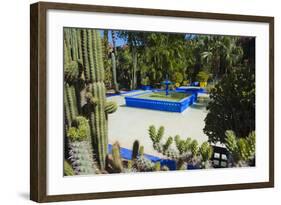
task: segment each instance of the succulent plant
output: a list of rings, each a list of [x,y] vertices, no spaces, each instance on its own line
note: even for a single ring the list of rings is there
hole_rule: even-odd
[[[64,161],[64,176],[71,176],[75,175],[75,173],[73,169],[69,163],[65,160]]]
[[[132,155],[132,160],[134,160],[138,157],[139,153],[139,141],[137,140],[135,140],[133,144]]]
[[[236,166],[242,166],[247,165],[248,161],[254,158],[255,154],[255,133],[254,131],[249,133],[249,135],[245,138],[238,138],[234,132],[230,130],[229,130],[225,132],[226,137],[225,144],[227,149],[231,155],[233,162]]]
[[[135,167],[138,171],[143,172],[153,171],[154,165],[151,161],[144,156],[144,147],[142,146],[140,146],[139,152],[139,156],[137,158],[134,162]]]
[[[211,159],[213,153],[213,149],[211,145],[207,142],[203,142],[201,145],[200,149],[200,153],[202,157],[203,162],[205,162]]]
[[[106,102],[105,107],[105,112],[108,114],[114,113],[117,109],[118,107],[117,103],[113,101],[108,101],[110,102]]]
[[[112,146],[112,152],[113,164],[112,164],[115,171],[118,172],[122,172],[123,170],[123,166],[122,159],[120,153],[120,146],[118,142],[115,142]]]

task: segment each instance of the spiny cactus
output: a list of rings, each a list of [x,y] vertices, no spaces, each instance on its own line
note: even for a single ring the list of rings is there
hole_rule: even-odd
[[[113,164],[113,168],[114,168],[116,172],[122,172],[123,170],[123,165],[120,153],[120,146],[118,142],[115,142],[112,147],[112,152]]]
[[[145,158],[144,153],[144,147],[142,146],[140,146],[139,153],[139,155],[135,161],[135,166],[138,171],[143,172],[152,171],[154,167],[154,165],[149,159]]]
[[[87,150],[88,156],[93,161],[96,156],[101,170],[104,170],[105,166],[105,161],[108,150],[107,149],[108,143],[107,118],[107,114],[113,113],[117,108],[117,104],[110,102],[106,102],[104,79],[103,54],[100,34],[98,30],[87,29],[64,28],[64,35],[64,97],[65,127],[69,140],[69,147],[74,149],[79,153]],[[73,124],[79,115],[82,115],[88,119],[87,123],[90,128],[90,137],[86,137],[83,133],[82,125],[78,126],[74,126]],[[75,158],[75,157],[71,151],[70,157]],[[87,148],[88,144],[93,151],[92,151]],[[79,158],[78,162],[82,162]]]
[[[157,132],[156,127],[152,125],[152,126],[149,127],[149,135],[153,143],[153,146],[155,150],[162,154],[171,159],[176,160],[177,164],[177,169],[186,169],[187,167],[187,163],[192,163],[190,164],[196,165],[200,164],[200,160],[204,160],[208,161],[210,158],[212,154],[212,149],[211,145],[207,142],[205,142],[199,147],[197,140],[193,140],[190,138],[183,139],[178,135],[177,134],[174,138],[170,137],[169,137],[163,144],[162,139],[164,135],[164,127],[160,127]],[[174,150],[172,146],[173,142],[175,143],[176,150]]]
[[[174,139],[175,143],[180,155],[184,154],[185,153],[189,150],[190,146],[191,138],[188,138],[185,140],[180,139],[180,136],[178,135],[176,135]]]
[[[84,68],[84,74],[87,86],[87,98],[86,96],[87,103],[84,108],[88,114],[90,121],[91,129],[91,133],[93,140],[94,149],[98,159],[99,164],[101,169],[104,170],[105,166],[105,161],[108,150],[107,149],[108,142],[107,119],[107,114],[113,113],[117,108],[116,104],[110,102],[106,103],[105,96],[106,91],[104,83],[104,70],[102,56],[102,47],[100,35],[99,31],[87,29],[83,29],[81,37],[82,43],[82,52]]]
[[[133,144],[132,155],[132,160],[134,160],[138,157],[139,153],[139,141],[137,140],[135,140]]]
[[[114,113],[117,109],[118,107],[117,103],[113,101],[108,101],[110,102],[106,102],[105,107],[105,112],[108,114]]]
[[[69,160],[71,163],[75,173],[79,175],[90,174],[95,174],[97,171],[94,160],[93,159],[93,152],[90,139],[90,130],[89,126],[88,121],[87,119],[81,116],[79,116],[74,119],[72,125],[74,125],[67,130],[68,143],[69,153],[68,151],[69,157],[70,155]]]
[[[75,89],[73,85],[65,84],[64,89],[65,87],[64,96],[64,100],[65,116],[67,121],[67,125],[70,126],[73,119],[78,115],[77,102],[76,94]]]
[[[207,142],[203,142],[201,145],[200,149],[200,153],[202,157],[202,160],[205,162],[209,160],[210,160],[210,157],[211,159],[213,153],[213,149],[211,145]]]
[[[255,133],[254,131],[250,133],[249,134],[246,138],[238,138],[233,131],[229,130],[225,132],[226,138],[226,142],[225,144],[227,149],[230,153],[234,162],[235,165],[236,163],[236,166],[242,166],[245,164],[255,156]]]
[[[197,140],[193,140],[190,144],[190,149],[193,157],[196,157],[198,155],[199,149],[198,143]]]
[[[75,173],[73,169],[69,163],[65,160],[64,161],[64,176],[71,176],[75,175]]]

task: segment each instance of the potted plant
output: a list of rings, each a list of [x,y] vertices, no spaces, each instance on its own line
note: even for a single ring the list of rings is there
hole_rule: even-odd
[[[197,80],[199,81],[200,87],[205,87],[207,86],[207,82],[209,78],[209,73],[205,71],[200,71],[197,75]]]

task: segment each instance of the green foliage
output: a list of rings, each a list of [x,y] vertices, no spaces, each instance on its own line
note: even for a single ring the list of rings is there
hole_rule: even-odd
[[[69,163],[65,160],[64,161],[64,175],[67,176],[71,176],[75,175],[75,173],[73,169]]]
[[[238,138],[233,131],[229,130],[225,132],[226,138],[226,142],[225,144],[227,149],[230,153],[231,154],[235,164],[238,165],[242,163],[240,162],[247,162],[255,157],[255,133],[254,131],[249,133],[249,135],[245,138]]]
[[[210,92],[210,101],[207,107],[208,111],[205,121],[204,133],[209,137],[209,141],[216,143],[217,142],[225,143],[225,130],[233,130],[239,138],[243,138],[248,135],[251,131],[255,130],[255,79],[254,70],[247,66],[237,68],[230,73],[214,86],[216,87]]]
[[[141,84],[146,86],[150,85],[150,81],[148,76],[146,76],[146,77],[142,79]]]
[[[115,112],[116,111],[118,107],[117,103],[113,101],[108,101],[110,102],[106,102],[105,107],[105,111],[107,114],[111,114]]]
[[[205,162],[211,159],[213,152],[212,146],[207,142],[203,142],[201,145],[200,149],[200,153],[202,157],[202,160]]]
[[[172,80],[174,83],[178,83],[181,84],[182,83],[184,78],[182,74],[179,72],[175,72],[172,76]]]
[[[197,80],[200,82],[207,82],[209,78],[209,73],[205,71],[200,71],[197,75]]]
[[[81,116],[77,116],[73,121],[72,123],[72,127],[71,127],[67,130],[67,134],[68,138],[72,141],[81,141],[87,139],[89,136],[90,138],[90,129],[89,124],[87,119]]]

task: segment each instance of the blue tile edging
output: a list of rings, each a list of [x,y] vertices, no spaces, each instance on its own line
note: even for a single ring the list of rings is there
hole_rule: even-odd
[[[148,99],[136,98],[136,96],[142,95],[144,94],[154,92],[152,91],[148,91],[137,94],[129,96],[125,96],[125,98],[126,106],[133,107],[149,109],[164,111],[173,112],[182,112],[191,105],[197,100],[197,93],[193,92],[189,92],[190,95],[182,100],[177,102],[173,101],[169,101],[163,100],[164,101],[158,100]]]

